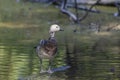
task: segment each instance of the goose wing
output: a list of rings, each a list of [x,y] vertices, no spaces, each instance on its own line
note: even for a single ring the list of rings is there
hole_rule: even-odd
[[[57,44],[55,40],[47,40],[47,41],[42,48],[43,48],[46,53],[51,56],[55,55],[57,51]]]
[[[43,50],[42,51],[44,52],[46,52],[44,53],[50,56],[52,56],[56,54],[57,50],[57,45],[56,40],[50,39],[46,40],[40,40],[40,42],[36,49],[36,52],[39,53],[39,51]]]

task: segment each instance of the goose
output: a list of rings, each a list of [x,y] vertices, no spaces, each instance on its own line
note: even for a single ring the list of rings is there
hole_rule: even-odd
[[[54,24],[50,26],[50,30],[49,31],[50,37],[46,40],[44,39],[40,40],[40,42],[36,48],[36,51],[40,60],[40,73],[46,72],[51,73],[53,73],[52,69],[51,71],[51,66],[54,58],[57,52],[57,42],[55,38],[55,32],[59,31],[63,31],[64,30],[60,28],[62,27],[58,26],[60,25]],[[48,69],[47,71],[43,70],[43,64],[42,66],[43,60],[44,59],[48,59],[49,60]]]

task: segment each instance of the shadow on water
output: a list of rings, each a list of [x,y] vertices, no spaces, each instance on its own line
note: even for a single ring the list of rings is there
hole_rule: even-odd
[[[119,64],[120,56],[120,46],[119,44],[120,38],[116,36],[116,39],[114,36],[111,40],[111,36],[110,38],[105,36],[104,38],[104,36],[97,38],[97,40],[91,39],[94,37],[90,36],[90,38],[91,40],[87,40],[87,43],[85,40],[81,40],[85,37],[85,34],[84,37],[82,35],[80,40],[80,38],[73,37],[73,39],[74,40],[70,41],[71,39],[66,40],[66,58],[66,63],[72,67],[65,73],[69,76],[65,79],[68,80],[119,80],[120,76],[120,62]],[[89,39],[88,35],[87,38]],[[92,40],[92,42],[90,41]]]
[[[45,73],[39,74],[41,73],[31,75],[23,78],[22,77],[17,80],[66,80],[67,75],[66,77],[64,74],[66,73],[62,72],[57,72],[56,74],[56,72],[52,74]]]

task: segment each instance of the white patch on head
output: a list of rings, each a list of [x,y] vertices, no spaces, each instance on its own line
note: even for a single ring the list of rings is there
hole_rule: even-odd
[[[55,32],[60,30],[60,26],[56,25],[58,24],[53,24],[52,26],[51,24],[50,31],[51,32]]]

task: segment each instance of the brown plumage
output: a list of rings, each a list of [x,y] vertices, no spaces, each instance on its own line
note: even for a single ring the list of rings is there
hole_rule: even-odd
[[[57,51],[57,44],[55,40],[51,39],[47,40],[42,40],[42,41],[39,48],[41,49],[38,49],[38,56],[41,58],[45,58],[49,59],[55,56],[55,55]]]
[[[51,56],[54,56],[57,51],[57,44],[56,43],[49,40],[48,39],[47,44],[44,45],[44,49],[47,54]]]

